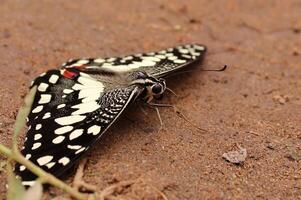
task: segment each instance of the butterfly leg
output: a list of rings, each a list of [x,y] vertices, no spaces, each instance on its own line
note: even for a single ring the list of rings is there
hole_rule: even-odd
[[[149,105],[151,107],[164,107],[175,108],[175,106],[170,104],[161,104],[153,103],[150,102],[146,104]]]
[[[159,107],[174,107],[173,105],[167,104],[160,104],[148,102],[146,102],[146,105],[151,108],[155,109],[157,113],[161,126],[165,125],[164,124],[161,117],[159,110],[158,106]]]
[[[162,122],[158,108],[158,107],[162,107],[173,108],[175,113],[180,117],[190,124],[191,125],[197,129],[201,131],[206,131],[207,133],[207,130],[201,128],[189,120],[175,105],[167,104],[162,104],[152,103],[151,102],[147,103],[148,106],[152,108],[156,109],[157,112],[162,126],[163,124],[163,122]]]
[[[146,110],[145,110],[141,104],[139,104],[139,107],[141,111],[142,111],[144,115],[147,115],[148,114]]]
[[[83,178],[84,173],[84,169],[88,160],[85,158],[82,160],[81,160],[77,169],[73,182],[73,186],[77,191],[82,190],[84,189],[85,191],[92,192],[96,191],[96,186],[94,185],[89,184],[84,181]]]
[[[158,117],[160,121],[161,126],[163,126],[163,122],[159,111],[158,107],[154,107],[157,113]]]

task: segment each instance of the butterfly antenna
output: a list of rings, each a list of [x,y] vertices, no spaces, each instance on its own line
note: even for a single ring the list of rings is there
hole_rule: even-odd
[[[196,69],[183,71],[177,72],[174,73],[169,75],[170,76],[166,76],[166,77],[170,77],[181,74],[194,72],[198,70],[199,71],[209,71],[218,72],[225,71],[228,67],[229,66],[225,65],[220,69]]]
[[[167,90],[173,94],[177,97],[179,96],[174,92],[174,91],[167,87],[166,86],[166,90]]]
[[[224,65],[223,68],[219,69],[207,69],[209,70],[203,69],[199,69],[202,71],[217,71],[215,72],[225,71],[226,70],[228,66],[226,65]]]

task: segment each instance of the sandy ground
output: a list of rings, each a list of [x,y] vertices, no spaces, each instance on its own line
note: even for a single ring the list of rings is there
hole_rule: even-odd
[[[86,171],[85,180],[96,185],[100,191],[112,184],[122,181],[138,179],[136,183],[114,194],[123,199],[162,199],[158,191],[162,192],[170,199],[301,199],[301,96],[301,4],[300,0],[276,1],[250,1],[207,1],[203,0],[179,1],[140,0],[126,1],[33,1],[1,0],[0,13],[0,142],[9,146],[16,113],[21,104],[30,82],[37,75],[51,68],[55,68],[70,58],[115,56],[161,49],[185,43],[199,43],[207,45],[209,51],[203,64],[203,68],[216,68],[226,63],[231,67],[223,73],[214,73],[197,71],[191,74],[183,74],[168,80],[168,86],[176,92],[179,98],[167,93],[162,102],[177,105],[190,120],[207,131],[199,131],[176,114],[170,109],[160,109],[165,126],[161,126],[155,112],[146,108],[147,116],[138,108],[133,107],[126,114],[88,154],[89,161]],[[236,149],[236,144],[246,148],[248,155],[244,164],[239,166],[226,162],[222,157],[223,153]],[[5,187],[5,174],[0,173],[0,194],[4,199]],[[50,199],[63,194],[57,190],[53,190],[44,197]]]

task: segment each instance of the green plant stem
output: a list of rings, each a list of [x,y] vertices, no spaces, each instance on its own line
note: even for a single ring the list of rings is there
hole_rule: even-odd
[[[3,145],[0,144],[0,153],[11,159],[13,159],[19,163],[23,165],[32,172],[38,176],[43,183],[47,183],[59,188],[66,192],[71,196],[77,199],[82,200],[88,199],[87,198],[87,196],[79,192],[73,188],[63,182],[52,175],[46,172],[32,163],[32,162],[24,158],[24,156],[18,151],[13,151]]]

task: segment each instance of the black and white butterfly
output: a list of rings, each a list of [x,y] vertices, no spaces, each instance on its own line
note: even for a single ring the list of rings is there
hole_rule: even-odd
[[[22,153],[25,157],[46,171],[58,177],[63,175],[80,157],[84,153],[97,141],[116,120],[131,103],[138,99],[142,99],[149,102],[154,98],[161,96],[164,92],[166,88],[164,77],[174,72],[174,71],[201,61],[206,51],[206,47],[201,45],[189,44],[166,49],[161,51],[114,58],[81,59],[71,60],[63,64],[61,69],[48,71],[42,74],[34,80],[31,87],[36,86],[37,90],[27,124],[28,130]],[[24,185],[28,186],[33,185],[36,176],[33,174],[22,165],[17,164],[15,170],[22,180]]]

